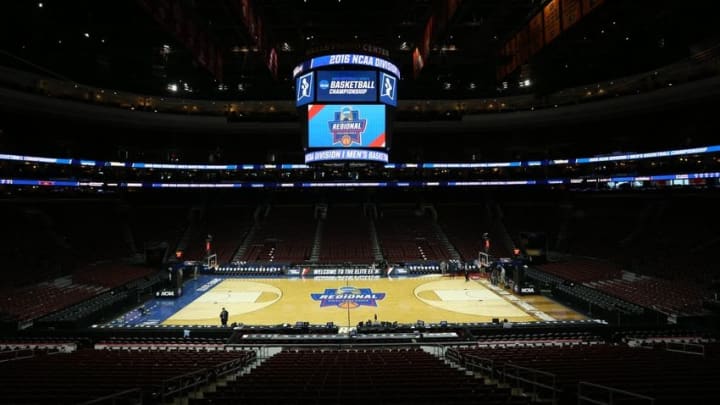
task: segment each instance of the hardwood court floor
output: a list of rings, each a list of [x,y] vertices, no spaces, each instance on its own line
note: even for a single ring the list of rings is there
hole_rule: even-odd
[[[268,325],[306,321],[312,324],[322,324],[331,321],[340,326],[356,326],[358,322],[373,319],[376,313],[378,321],[396,321],[400,323],[413,323],[420,319],[430,324],[444,320],[450,322],[488,322],[495,318],[506,319],[511,322],[519,322],[554,319],[584,319],[581,315],[549,299],[537,296],[516,297],[504,291],[490,289],[486,280],[466,282],[462,277],[427,276],[416,278],[386,279],[333,279],[226,279],[164,321],[167,325],[218,325],[221,308],[226,307],[230,315],[229,321],[247,324]],[[349,304],[344,299],[343,293],[361,298]]]

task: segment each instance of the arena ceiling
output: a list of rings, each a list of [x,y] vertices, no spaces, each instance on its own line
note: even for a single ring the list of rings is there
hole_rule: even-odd
[[[667,0],[606,0],[604,4],[504,77],[498,78],[498,67],[508,62],[501,49],[551,0],[247,0],[47,0],[43,1],[7,1],[0,4],[0,64],[103,87],[154,94],[223,99],[291,99],[292,91],[291,69],[310,53],[324,51],[336,45],[374,46],[386,49],[403,73],[401,98],[476,98],[530,91],[540,93],[568,86],[642,72],[682,58],[718,39],[717,2],[696,2],[695,7]],[[423,69],[414,72],[413,51],[427,47]],[[435,22],[429,39],[426,33],[429,19]],[[518,88],[518,82],[532,82],[531,88]]]

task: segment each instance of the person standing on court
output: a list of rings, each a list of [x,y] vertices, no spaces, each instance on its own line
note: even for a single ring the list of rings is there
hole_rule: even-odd
[[[229,315],[227,310],[223,307],[221,312],[220,314],[220,318],[222,326],[227,326],[228,319]]]

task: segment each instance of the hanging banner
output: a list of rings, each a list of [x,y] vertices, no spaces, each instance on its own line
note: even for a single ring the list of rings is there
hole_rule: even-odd
[[[539,52],[543,47],[545,42],[544,40],[543,21],[543,17],[542,13],[539,13],[530,20],[529,25],[529,52],[531,56]]]
[[[580,20],[582,16],[581,9],[581,0],[561,0],[562,23],[562,27],[563,31],[566,31]]]
[[[516,42],[516,51],[518,55],[518,65],[523,65],[528,61],[529,57],[529,49],[528,28],[526,27],[520,31],[516,34],[515,38]]]
[[[585,16],[604,3],[604,0],[583,0],[582,8],[583,16]]]
[[[561,32],[559,0],[552,0],[547,3],[543,10],[544,28],[544,37],[545,45],[550,44],[553,40],[559,36]]]

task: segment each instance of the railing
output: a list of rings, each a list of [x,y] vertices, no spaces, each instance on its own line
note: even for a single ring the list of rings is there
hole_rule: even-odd
[[[163,403],[168,399],[178,393],[183,392],[190,388],[207,383],[212,373],[209,369],[202,369],[161,381],[159,392],[155,393]]]
[[[491,359],[478,356],[470,355],[464,355],[463,358],[463,363],[466,368],[471,371],[477,371],[483,373],[490,378],[494,380],[499,380],[501,377],[501,373],[500,369],[495,367],[495,361]]]
[[[273,349],[282,348],[283,350],[308,349],[340,350],[365,349],[382,349],[405,348],[418,348],[432,346],[427,342],[401,342],[397,343],[387,342],[354,342],[349,340],[341,343],[337,342],[314,343],[310,342],[277,343],[273,344],[247,343],[229,344],[225,347],[232,347],[238,350],[251,350],[256,352],[259,359],[267,358],[266,355],[272,353]],[[444,342],[440,345],[447,347],[475,347],[477,343],[464,341],[457,342]],[[454,349],[448,349],[449,352]],[[452,360],[449,356],[448,359]]]
[[[254,358],[237,358],[216,365],[209,368],[201,369],[161,381],[159,392],[154,394],[164,403],[168,399],[179,393],[184,392],[194,387],[206,384],[213,379],[236,371],[249,364]]]
[[[252,356],[248,358],[239,358],[228,361],[215,366],[210,370],[214,372],[215,377],[225,375],[247,366],[257,359],[257,355],[255,351],[252,351]]]
[[[446,358],[446,352],[450,350],[445,346],[441,344],[437,344],[435,345],[425,345],[420,347],[424,349],[424,350],[443,360],[447,359]]]
[[[706,353],[705,349],[705,345],[693,343],[671,342],[666,342],[665,347],[666,351],[678,352],[680,353],[696,355],[702,356],[704,357]]]
[[[601,405],[613,405],[617,404],[628,405],[655,405],[655,399],[651,397],[602,385],[585,382],[579,382],[578,387],[578,405],[588,404]]]
[[[128,404],[139,405],[143,403],[142,391],[138,388],[135,388],[115,393],[78,404],[81,405],[110,404],[114,405],[117,404],[130,405]]]
[[[35,351],[31,349],[13,349],[9,350],[0,352],[0,363],[11,361],[24,359],[31,358],[35,356]]]
[[[517,388],[522,389],[524,393],[532,395],[532,399],[549,399],[553,405],[557,403],[557,394],[562,390],[558,388],[557,381],[557,377],[555,374],[535,369],[509,364],[498,366],[493,359],[486,358],[472,355],[464,355],[453,349],[447,349],[447,358],[470,371],[479,372],[489,378],[500,382],[504,384],[509,384],[511,388]]]
[[[446,359],[460,366],[463,366],[462,361],[463,361],[463,357],[462,356],[456,349],[452,348],[448,348],[445,352],[445,359]]]
[[[552,404],[557,404],[557,395],[560,390],[557,385],[557,377],[555,374],[535,369],[509,364],[504,364],[502,373],[503,381],[510,384],[512,388],[520,388],[526,393],[531,393],[532,397],[536,400],[540,398],[545,399],[550,399]]]
[[[635,339],[630,339],[628,344],[634,344],[642,348],[652,349],[659,346],[663,348],[667,351],[699,356],[704,357],[706,353],[704,344],[674,341],[672,340],[678,338],[668,337],[657,337],[659,338]]]

